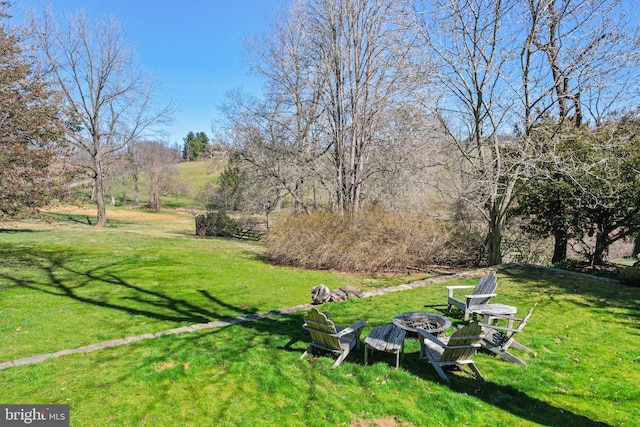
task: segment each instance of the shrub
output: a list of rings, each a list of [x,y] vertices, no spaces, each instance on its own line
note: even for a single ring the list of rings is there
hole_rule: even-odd
[[[620,282],[624,284],[629,286],[640,287],[640,267],[628,267],[619,270],[617,275]]]
[[[575,270],[579,267],[580,261],[572,259],[566,259],[552,264],[551,267],[566,270]]]
[[[375,208],[352,216],[344,216],[333,213],[317,213],[310,215],[299,215],[290,217],[271,230],[266,240],[267,256],[275,263],[314,269],[332,269],[346,271],[371,272],[425,270],[435,265],[454,265],[467,264],[476,260],[477,238],[457,233],[444,223],[423,215],[415,214],[392,215],[379,208]]]
[[[235,235],[238,228],[238,223],[222,211],[217,211],[213,212],[208,212],[204,214],[197,215],[195,218],[196,228],[196,235],[201,236],[209,236],[232,237]]]

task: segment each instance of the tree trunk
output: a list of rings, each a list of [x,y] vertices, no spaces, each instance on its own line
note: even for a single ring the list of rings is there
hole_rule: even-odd
[[[609,244],[607,240],[609,234],[606,229],[602,229],[599,225],[596,235],[596,240],[593,255],[592,261],[592,265],[600,265],[604,264],[605,258],[607,254]]]
[[[133,203],[136,205],[140,204],[139,203],[139,173],[136,171],[133,175],[134,186],[134,190]]]
[[[157,182],[156,178],[150,175],[149,184],[150,187],[149,192],[149,207],[156,212],[160,212],[160,208],[159,199],[161,191],[159,182]]]
[[[295,186],[293,190],[293,213],[295,214],[303,212],[308,214],[309,210],[304,200],[304,187],[305,181],[303,176],[296,181]]]
[[[313,208],[314,212],[317,212],[319,208],[318,194],[317,181],[317,180],[314,176],[313,181]]]
[[[94,161],[95,175],[95,198],[97,209],[97,221],[96,226],[101,227],[105,226],[107,222],[106,213],[106,208],[104,194],[104,184],[103,179],[104,179],[102,167],[102,163],[100,158],[96,158]]]
[[[640,253],[640,234],[637,236],[636,236],[634,240],[634,244],[632,252],[632,257],[637,260],[638,256]]]
[[[487,260],[490,266],[502,264],[501,245],[501,234],[500,230],[495,230],[487,235]]]
[[[566,260],[567,256],[568,243],[568,239],[567,232],[565,227],[560,227],[555,230],[554,237],[554,250],[551,262],[554,264]]]
[[[276,197],[272,211],[276,212],[280,212],[282,207],[282,203],[283,193],[281,189],[279,189],[275,191],[277,192]],[[295,200],[294,202],[294,207],[295,205]]]
[[[116,202],[114,193],[113,188],[113,178],[109,178],[108,184],[110,199],[110,204],[111,206],[115,206]]]
[[[499,215],[492,211],[489,223],[489,231],[486,239],[487,259],[489,265],[497,265],[502,264],[501,241],[502,239],[503,221]]]

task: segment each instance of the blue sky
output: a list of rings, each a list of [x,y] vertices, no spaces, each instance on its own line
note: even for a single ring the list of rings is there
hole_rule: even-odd
[[[20,11],[24,8],[40,10],[49,4],[60,21],[70,12],[83,8],[93,17],[113,15],[121,21],[129,41],[137,46],[137,53],[141,62],[161,83],[161,90],[158,94],[161,102],[175,101],[176,109],[173,125],[165,129],[167,133],[166,142],[180,144],[189,131],[203,131],[211,135],[212,121],[219,117],[218,109],[229,91],[237,89],[256,94],[260,89],[260,82],[255,76],[251,76],[247,66],[243,62],[243,39],[254,34],[259,34],[267,30],[269,23],[281,5],[282,0],[13,0],[15,6],[10,10],[18,22],[21,17]],[[635,22],[638,18],[638,9],[630,8]],[[625,5],[638,4],[638,0],[623,0]]]
[[[62,0],[15,0],[12,13],[18,21],[23,7],[39,10],[50,4],[59,22],[69,13],[79,9],[85,9],[92,18],[113,15],[121,21],[129,41],[135,44],[140,63],[161,82],[160,99],[166,102],[173,99],[177,107],[173,125],[166,129],[168,133],[167,142],[180,144],[189,131],[203,131],[211,135],[212,122],[218,115],[218,108],[223,101],[226,93],[235,89],[257,94],[260,89],[259,81],[249,73],[248,67],[243,62],[243,39],[250,35],[265,32],[273,16],[280,6],[280,0]]]

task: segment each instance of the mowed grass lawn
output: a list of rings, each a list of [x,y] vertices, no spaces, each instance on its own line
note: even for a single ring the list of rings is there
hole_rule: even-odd
[[[541,269],[518,267],[499,271],[498,302],[517,306],[522,315],[537,301],[538,305],[519,340],[537,352],[537,356],[522,354],[529,366],[511,364],[485,352],[474,357],[487,382],[478,382],[466,371],[452,370],[450,384],[444,384],[425,360],[419,360],[417,342],[408,339],[405,358],[397,371],[391,355],[375,353],[368,367],[363,364],[363,349],[353,352],[341,366],[332,370],[333,359],[324,355],[299,361],[310,339],[301,328],[304,312],[191,333],[169,335],[84,354],[77,354],[0,371],[0,403],[54,403],[70,404],[72,426],[120,425],[187,426],[253,425],[264,426],[402,425],[581,426],[595,425],[640,426],[640,289],[585,277]],[[364,289],[395,285],[424,277],[373,277],[275,267],[262,262],[260,244],[194,237],[192,217],[170,212],[157,216],[114,211],[109,227],[100,230],[86,225],[86,213],[53,214],[52,221],[3,225],[0,234],[0,362],[99,342],[310,302],[310,288],[322,282],[332,289],[348,285]],[[359,319],[367,320],[364,336],[373,326],[388,323],[394,315],[409,311],[445,312],[447,284],[473,284],[477,278],[438,284],[374,297],[324,305],[336,323],[345,326]]]

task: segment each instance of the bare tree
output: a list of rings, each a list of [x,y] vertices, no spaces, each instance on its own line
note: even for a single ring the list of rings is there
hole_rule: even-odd
[[[420,105],[408,102],[404,105],[398,105],[386,112],[387,116],[380,127],[377,138],[372,143],[369,168],[371,177],[367,183],[366,194],[366,201],[386,208],[404,212],[417,211],[434,213],[436,205],[441,201],[436,192],[435,180],[438,173],[436,155],[440,150],[441,138],[441,128],[436,116],[429,110]]]
[[[464,162],[454,164],[464,185],[458,196],[475,206],[487,223],[486,242],[487,259],[490,264],[501,264],[501,240],[514,190],[523,173],[522,161],[528,148],[505,139],[503,133],[508,130],[510,110],[514,107],[515,94],[511,89],[509,76],[515,55],[512,31],[506,24],[505,18],[515,3],[507,0],[435,0],[424,10],[419,24],[428,48],[427,57],[436,63],[438,71],[436,75],[442,91],[438,109],[442,125],[449,140],[456,148],[450,153],[459,152]]]
[[[108,157],[151,129],[153,125],[161,124],[168,117],[170,106],[156,109],[153,103],[155,84],[143,72],[135,60],[133,49],[127,44],[118,21],[112,18],[90,22],[85,13],[79,12],[69,17],[64,27],[58,26],[51,11],[47,10],[40,19],[33,18],[32,24],[34,39],[50,64],[53,79],[63,94],[67,109],[77,128],[70,138],[70,142],[79,151],[86,154],[91,161],[86,165],[94,181],[97,209],[97,226],[106,225],[106,213],[104,197],[104,166]]]
[[[248,55],[254,71],[265,79],[265,101],[248,103],[237,95],[233,98],[236,108],[233,114],[237,138],[244,148],[240,152],[244,159],[253,166],[254,172],[272,184],[267,191],[276,196],[276,204],[283,194],[289,194],[293,200],[293,212],[309,211],[310,207],[304,197],[305,185],[317,179],[317,162],[327,151],[326,141],[322,140],[319,118],[323,109],[320,99],[326,78],[315,57],[311,55],[312,34],[304,30],[308,13],[303,2],[294,2],[289,10],[285,10],[273,20],[269,34],[248,44]]]
[[[252,45],[252,62],[255,71],[267,80],[265,102],[235,103],[234,111],[228,110],[236,140],[241,142],[243,156],[265,177],[270,177],[273,194],[284,191],[293,197],[295,210],[309,210],[309,203],[304,199],[305,189],[313,188],[313,207],[317,207],[320,188],[327,189],[330,202],[341,212],[358,212],[364,199],[380,201],[380,194],[374,194],[374,184],[386,181],[382,175],[395,169],[378,165],[391,141],[385,133],[390,127],[388,122],[399,117],[396,111],[418,92],[422,84],[410,55],[415,48],[406,17],[410,8],[407,0],[298,0],[274,23],[272,35]]]
[[[142,170],[146,172],[149,185],[149,208],[154,209],[157,213],[160,209],[160,198],[171,177],[177,173],[175,166],[180,160],[180,152],[160,142],[152,141],[136,141],[136,147],[139,151],[140,157],[140,166]]]
[[[637,48],[636,28],[632,27],[628,15],[631,10],[631,4],[624,4],[619,0],[526,0],[521,15],[522,28],[526,28],[521,56],[522,60],[523,86],[525,113],[525,124],[535,124],[541,116],[558,118],[558,122],[573,120],[576,127],[588,121],[597,125],[612,113],[628,106],[627,102],[637,99],[638,91],[638,80],[637,69],[640,53]]]
[[[405,12],[410,10],[408,2],[401,0],[375,0],[351,1],[311,0],[308,4],[309,15],[307,29],[312,35],[313,42],[311,55],[325,71],[326,78],[321,99],[324,110],[323,122],[331,145],[335,184],[337,209],[342,212],[357,212],[360,207],[366,182],[373,176],[370,160],[372,147],[386,118],[390,117],[389,110],[397,102],[406,102],[419,87],[421,81],[417,79],[412,66],[413,39],[405,20]]]
[[[133,204],[137,206],[140,202],[140,185],[141,163],[141,159],[142,153],[137,140],[133,140],[126,148],[126,153],[124,156],[127,166],[126,168],[133,183]]]
[[[258,194],[262,202],[275,206],[285,194],[292,198],[294,212],[309,211],[310,208],[304,197],[305,183],[313,178],[318,160],[325,151],[309,142],[310,135],[297,137],[300,123],[294,124],[298,115],[289,111],[279,110],[275,104],[269,100],[257,101],[236,93],[228,97],[229,101],[224,111],[229,129],[229,142],[245,164],[244,168],[250,177],[247,188]],[[307,114],[301,109],[300,114]]]

